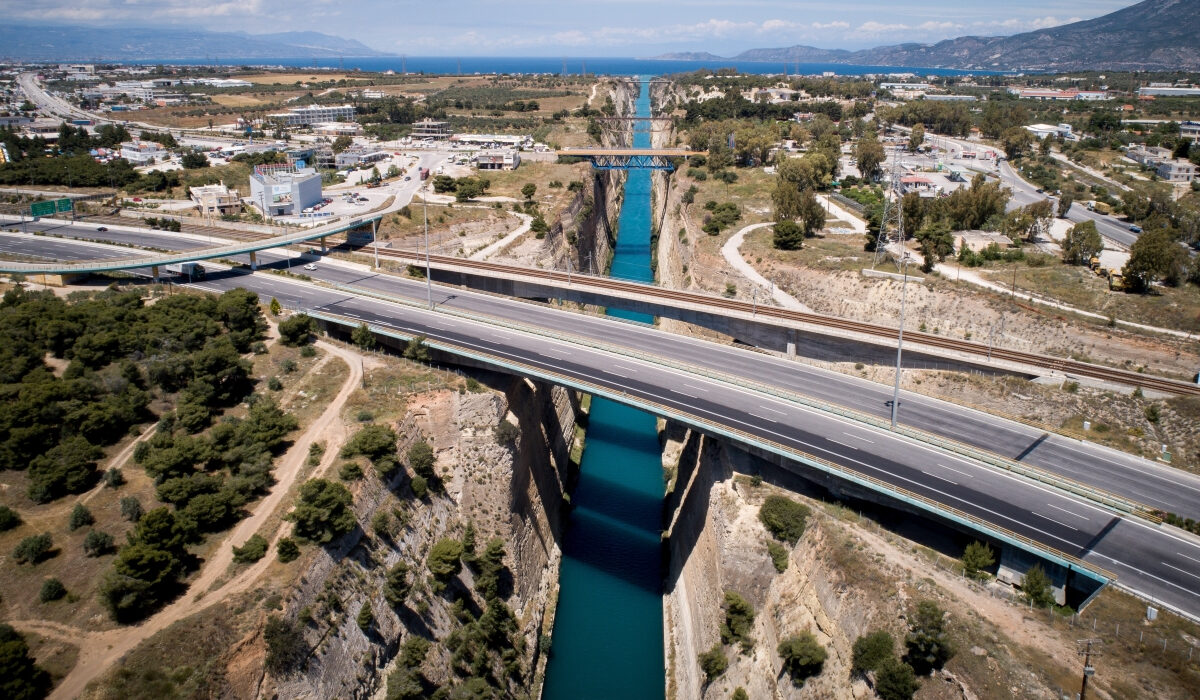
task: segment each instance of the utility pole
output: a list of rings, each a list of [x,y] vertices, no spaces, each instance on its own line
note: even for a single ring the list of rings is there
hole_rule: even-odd
[[[1100,652],[1092,647],[1099,645],[1103,641],[1099,639],[1086,639],[1077,641],[1078,648],[1077,653],[1084,657],[1084,667],[1080,694],[1078,700],[1086,700],[1087,694],[1088,678],[1095,674],[1095,670],[1091,663],[1092,656],[1100,656]]]

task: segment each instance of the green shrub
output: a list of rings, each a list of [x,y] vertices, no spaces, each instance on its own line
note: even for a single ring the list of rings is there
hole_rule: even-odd
[[[1042,608],[1048,607],[1055,604],[1051,581],[1040,564],[1032,567],[1024,575],[1021,586],[1023,595],[1037,607]]]
[[[95,557],[102,556],[114,550],[114,540],[112,536],[106,533],[92,529],[85,537],[83,544],[83,549],[87,557]]]
[[[416,498],[423,501],[428,491],[428,483],[424,476],[414,476],[410,482],[410,486]]]
[[[316,349],[310,345],[305,345],[301,347],[299,354],[303,358],[311,358],[316,356]]]
[[[402,562],[398,562],[388,570],[384,588],[384,597],[389,604],[395,607],[402,605],[410,589],[408,578],[408,566]]]
[[[374,622],[375,618],[371,607],[369,601],[363,604],[356,618],[356,622],[359,628],[365,633],[369,631]]]
[[[263,636],[267,646],[266,667],[276,673],[283,673],[300,668],[310,651],[301,631],[293,623],[278,616],[270,616],[264,628]]]
[[[876,673],[875,680],[875,692],[881,700],[910,700],[919,688],[913,668],[909,665],[893,658],[887,660]]]
[[[753,640],[750,634],[753,628],[753,623],[755,615],[753,608],[741,595],[733,591],[725,591],[723,607],[725,614],[725,619],[721,626],[721,639],[724,644],[740,643],[744,653],[749,651],[753,646]]]
[[[776,570],[781,573],[785,571],[789,564],[789,555],[788,550],[778,543],[774,541],[768,541],[767,546],[769,555]]]
[[[311,341],[317,327],[316,321],[311,317],[305,314],[296,314],[278,324],[278,328],[280,335],[280,341],[287,346],[297,346],[306,344]]]
[[[67,595],[67,590],[60,580],[56,578],[49,578],[44,580],[39,593],[39,602],[46,603],[61,599]]]
[[[436,458],[432,446],[422,439],[411,445],[407,453],[408,466],[416,474],[424,477],[429,480],[435,476],[434,469]]]
[[[352,462],[344,462],[339,469],[339,478],[344,481],[350,482],[360,480],[363,476],[363,471],[359,464]]]
[[[427,564],[430,571],[437,579],[445,581],[461,572],[463,548],[461,541],[450,538],[443,538],[432,547],[427,559]]]
[[[515,444],[520,434],[519,429],[514,424],[507,420],[503,420],[494,428],[494,435],[497,443],[501,445],[511,446]]]
[[[882,629],[865,636],[859,636],[853,645],[851,674],[862,675],[880,669],[886,662],[895,658],[895,642],[891,635]]]
[[[994,553],[988,545],[975,541],[966,546],[962,559],[965,575],[972,578],[981,578],[987,575],[982,571],[995,563]]]
[[[270,545],[265,538],[258,534],[254,534],[244,543],[242,547],[233,547],[233,557],[235,562],[242,563],[250,563],[258,561],[264,557]]]
[[[311,479],[301,487],[300,496],[294,509],[285,517],[295,523],[294,531],[297,536],[319,544],[326,544],[354,529],[357,523],[352,509],[353,497],[343,484],[322,479]]]
[[[761,521],[770,533],[777,539],[788,544],[795,545],[805,531],[806,521],[810,513],[807,507],[782,496],[773,495],[767,497],[760,508],[759,517]]]
[[[89,526],[95,522],[94,518],[88,509],[83,504],[77,503],[70,513],[68,520],[68,529],[73,532],[83,527]]]
[[[373,462],[385,456],[395,454],[398,435],[390,427],[380,424],[370,424],[365,426],[347,440],[341,451],[341,457],[365,456]]]
[[[717,678],[724,674],[728,667],[728,661],[720,644],[716,644],[709,651],[701,653],[698,658],[701,668],[705,674],[706,683],[710,683]]]
[[[120,468],[113,467],[105,471],[103,479],[107,488],[118,488],[126,483],[126,481]]]
[[[278,377],[273,376],[268,379],[267,385],[269,390],[274,391],[280,391],[283,387],[282,383]]]
[[[136,523],[140,520],[143,514],[143,508],[137,498],[133,497],[125,497],[120,500],[120,513],[125,520]]]
[[[52,539],[50,533],[44,533],[37,535],[29,536],[22,539],[13,552],[13,559],[20,564],[27,563],[36,564],[49,556],[53,547]]]
[[[784,640],[778,645],[777,650],[783,661],[783,667],[790,677],[794,686],[802,687],[808,678],[820,674],[827,656],[827,652],[817,641],[814,635],[808,630],[798,635]]]
[[[48,696],[52,683],[51,677],[46,671],[35,665],[34,659],[29,655],[29,648],[22,635],[8,624],[0,623],[0,669],[4,669],[0,680],[0,689],[5,697],[15,700],[36,700]]]
[[[942,668],[955,652],[949,638],[949,633],[945,626],[944,613],[933,601],[920,601],[914,614],[910,616],[910,630],[906,638],[907,653],[905,660],[918,675],[927,675],[934,670]]]
[[[13,529],[20,525],[22,521],[18,513],[10,507],[6,506],[0,505],[0,532]]]
[[[287,563],[293,561],[298,558],[300,554],[300,550],[298,545],[294,539],[289,537],[283,537],[277,543],[276,548],[278,560],[283,563]]]

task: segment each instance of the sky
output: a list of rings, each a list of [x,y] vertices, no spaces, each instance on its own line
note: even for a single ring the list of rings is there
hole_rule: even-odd
[[[1088,19],[1134,4],[1135,0],[958,0],[947,2],[925,0],[858,1],[772,0],[449,0],[441,2],[403,0],[63,0],[0,0],[0,9],[7,18],[30,21],[106,25],[135,24],[142,26],[168,25],[256,33],[315,31],[356,39],[378,51],[417,56],[577,56],[646,57],[667,52],[702,51],[729,56],[750,48],[773,48],[801,44],[827,48],[857,49],[904,42],[930,43],[963,35],[1006,35]]]

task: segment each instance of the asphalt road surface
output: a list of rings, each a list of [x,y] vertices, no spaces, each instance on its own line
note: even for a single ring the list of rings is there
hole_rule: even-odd
[[[478,304],[494,316],[505,310],[517,320],[551,314],[555,329],[572,333],[600,324],[604,340],[646,343],[641,349],[657,355],[655,348],[664,343],[684,358],[711,356],[721,346],[600,318],[558,312],[545,307],[436,287],[436,311],[361,297],[268,274],[213,271],[208,279],[191,286],[217,292],[241,286],[292,308],[321,311],[463,347],[620,392],[693,416],[701,423],[728,427],[807,453],[921,495],[1118,574],[1121,584],[1189,614],[1200,616],[1200,541],[1126,517],[1031,481],[888,433],[749,389],[612,352],[443,312],[448,306],[471,311]],[[405,296],[424,298],[424,285],[347,268],[321,260],[310,274],[338,283],[408,292]],[[777,371],[782,379],[804,378],[803,387],[831,383],[840,377],[799,365],[726,348],[720,370],[731,371],[730,360],[739,354],[752,358],[757,379],[765,381]],[[0,234],[5,250],[25,255],[51,240],[57,257],[71,244],[67,241]],[[841,402],[872,387],[854,379],[833,392]],[[952,406],[934,420],[953,427],[967,411]],[[902,399],[902,415],[914,414],[913,405],[931,401],[906,394]],[[978,415],[991,430],[998,430],[1004,420]],[[1188,475],[1163,473],[1165,479],[1175,476],[1177,493]],[[96,254],[94,246],[79,249],[79,258]],[[1136,484],[1146,481],[1145,473],[1130,477]]]

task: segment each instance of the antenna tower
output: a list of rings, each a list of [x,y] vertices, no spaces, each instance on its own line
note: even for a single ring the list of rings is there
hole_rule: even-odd
[[[889,226],[893,225],[896,233],[895,240],[901,246],[896,262],[901,263],[906,254],[903,248],[904,235],[903,228],[903,214],[902,197],[900,193],[900,178],[899,155],[894,149],[892,166],[889,178],[892,198],[888,196],[888,192],[884,191],[884,210],[876,245],[873,267],[877,266],[887,254],[887,244],[891,239],[888,234]]]

